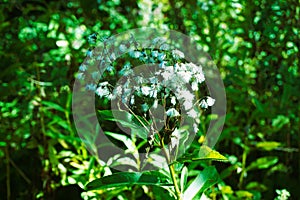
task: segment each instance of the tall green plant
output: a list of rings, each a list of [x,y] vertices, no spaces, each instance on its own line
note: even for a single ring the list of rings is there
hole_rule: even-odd
[[[137,185],[152,185],[164,187],[169,193],[168,199],[192,199],[214,184],[218,181],[218,175],[214,167],[205,167],[187,187],[188,169],[182,164],[190,162],[197,162],[206,160],[227,161],[225,157],[207,146],[203,146],[192,153],[187,153],[189,134],[198,133],[201,114],[214,105],[215,99],[204,94],[208,92],[201,86],[206,79],[202,67],[187,61],[184,53],[178,50],[168,51],[168,47],[163,38],[154,38],[149,48],[145,48],[135,40],[133,34],[128,39],[123,40],[116,50],[105,47],[115,41],[104,38],[99,39],[104,47],[100,52],[97,48],[91,49],[87,52],[88,59],[80,66],[77,78],[85,84],[85,89],[95,93],[97,97],[96,104],[99,123],[105,134],[110,139],[112,143],[119,146],[125,150],[125,155],[117,154],[112,156],[106,163],[112,168],[123,166],[128,166],[131,172],[118,172],[93,181],[86,186],[87,190],[103,189]],[[92,34],[88,39],[91,44],[97,46],[98,44],[97,34]],[[115,51],[122,53],[121,57],[116,59]],[[156,171],[144,170],[150,168],[150,165],[156,167]],[[88,70],[96,65],[98,71]]]

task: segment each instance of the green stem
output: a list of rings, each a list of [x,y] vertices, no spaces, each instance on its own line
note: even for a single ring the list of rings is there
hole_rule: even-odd
[[[248,151],[245,147],[243,152],[242,159],[242,169],[241,174],[239,179],[239,183],[238,185],[241,190],[242,188],[244,176],[246,172],[246,162]]]
[[[175,168],[174,170],[174,166],[175,165],[171,164],[170,163],[169,168],[173,182],[175,189],[176,195],[178,200],[181,200],[181,193],[177,182]]]
[[[176,174],[173,163],[171,163],[171,161],[170,156],[166,150],[163,139],[163,137],[161,137],[160,140],[162,149],[165,155],[171,176],[175,190],[175,195],[176,193],[177,200],[181,200],[181,194],[178,184],[176,177]]]
[[[65,117],[67,122],[69,126],[69,130],[72,137],[73,136],[75,135],[72,127],[72,123],[70,119],[70,109],[71,111],[70,107],[71,99],[72,97],[70,92],[68,92],[68,95],[67,93],[68,97],[66,103],[66,109],[64,113],[65,113]]]

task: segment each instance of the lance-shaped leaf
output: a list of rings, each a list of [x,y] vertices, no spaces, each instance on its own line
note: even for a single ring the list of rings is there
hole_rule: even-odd
[[[185,166],[184,166],[181,172],[180,185],[181,192],[183,192],[186,186],[188,175],[188,168]]]
[[[209,147],[204,145],[202,146],[201,146],[199,150],[197,150],[190,154],[186,154],[184,155],[180,158],[175,161],[180,162],[189,162],[205,160],[219,161],[224,162],[228,162],[228,160],[225,156],[221,155],[218,151],[213,150]]]
[[[86,185],[86,190],[106,189],[109,188],[116,187],[120,187],[136,185],[148,185],[165,186],[169,186],[173,185],[169,182],[169,178],[161,173],[156,171],[147,171],[142,173],[140,172],[121,172],[117,173],[97,179],[91,182]]]
[[[281,145],[281,143],[274,141],[264,141],[262,142],[258,142],[256,145],[257,147],[267,151],[271,151],[271,150],[275,149]]]
[[[147,127],[148,123],[142,118],[138,116],[135,116],[129,113],[130,112],[115,110],[99,110],[98,112],[100,119],[100,120],[104,120],[113,121],[118,123],[122,126],[128,128],[129,128],[137,134],[140,138],[145,139],[147,139],[148,135]]]
[[[279,160],[278,157],[274,156],[266,156],[268,157],[263,157],[259,158],[251,163],[250,164],[246,169],[246,170],[261,169],[266,169],[273,165],[275,165],[278,161]]]
[[[216,167],[210,166],[206,168],[201,172],[199,174],[188,187],[184,192],[183,195],[183,199],[186,200],[190,200],[195,199],[195,197],[198,193],[202,193],[203,192],[208,188],[215,184],[219,181],[219,176],[215,168]]]
[[[153,194],[157,194],[155,196],[155,200],[176,200],[176,199],[174,192],[171,190],[174,188],[168,187],[162,187],[156,186],[152,186]]]

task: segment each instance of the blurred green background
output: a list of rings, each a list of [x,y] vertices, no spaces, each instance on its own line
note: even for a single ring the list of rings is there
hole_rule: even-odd
[[[97,158],[90,155],[76,133],[72,120],[71,106],[72,88],[74,77],[89,48],[87,37],[96,31],[100,37],[111,36],[133,28],[148,27],[176,30],[193,38],[212,58],[220,70],[226,90],[227,100],[227,115],[224,130],[215,148],[229,159],[230,163],[214,163],[223,181],[208,191],[206,195],[212,199],[273,199],[278,196],[277,190],[285,189],[291,193],[291,199],[299,199],[300,167],[300,124],[299,120],[300,108],[299,104],[300,88],[299,63],[300,53],[300,0],[218,0],[188,1],[162,0],[158,1],[142,0],[133,1],[105,0],[48,1],[44,0],[1,0],[0,5],[0,60],[1,64],[0,83],[0,199],[80,199],[81,188],[89,181],[104,174],[105,168],[96,162]],[[92,194],[85,194],[85,200],[90,196],[106,199],[130,199],[125,190],[99,191]],[[143,190],[140,199],[156,199]]]

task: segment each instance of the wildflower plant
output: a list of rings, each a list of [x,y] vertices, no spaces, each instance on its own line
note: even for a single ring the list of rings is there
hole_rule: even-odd
[[[173,32],[159,34],[154,29],[138,29],[133,32],[129,32],[110,38],[101,37],[96,34],[89,35],[88,41],[94,47],[88,51],[87,58],[80,67],[74,87],[73,104],[74,117],[79,135],[88,146],[89,150],[98,156],[100,161],[109,167],[128,172],[122,172],[98,179],[88,184],[87,189],[94,189],[107,187],[107,182],[122,184],[168,186],[169,198],[186,199],[193,198],[200,191],[216,182],[216,178],[208,185],[203,182],[200,186],[191,184],[185,193],[185,187],[187,176],[187,169],[181,164],[192,160],[191,155],[196,160],[209,158],[219,160],[226,160],[226,158],[209,148],[209,144],[214,145],[222,127],[225,111],[224,107],[225,95],[220,83],[216,81],[218,77],[213,71],[212,62],[206,57],[191,53],[191,47],[196,48],[188,38]],[[200,120],[202,113],[216,104],[218,100],[223,102],[217,104],[218,118],[215,122],[219,127],[210,126],[212,140],[207,140],[201,154],[188,155],[186,151],[199,131]],[[211,83],[218,87],[205,87],[206,75],[203,65],[212,67],[207,71]],[[217,173],[210,167],[201,176],[212,176]],[[178,174],[181,174],[181,187],[179,189]],[[208,93],[214,93],[215,98]],[[192,189],[197,193],[191,194]],[[93,103],[97,105],[88,107]]]

